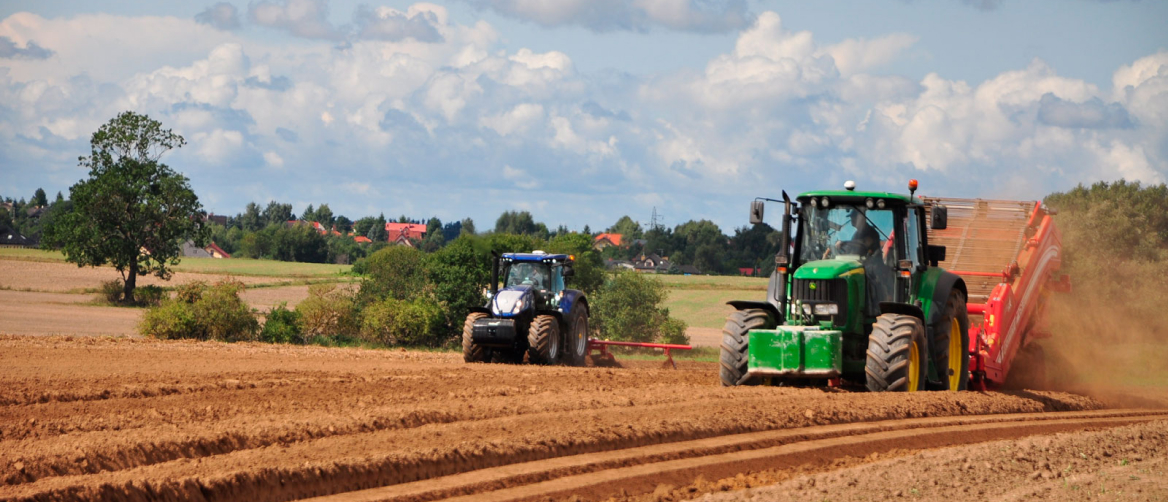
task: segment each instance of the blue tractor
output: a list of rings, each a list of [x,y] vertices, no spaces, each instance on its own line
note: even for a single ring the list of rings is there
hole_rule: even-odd
[[[462,339],[463,353],[465,362],[524,362],[525,355],[528,362],[536,364],[565,364],[583,367],[588,349],[588,303],[583,292],[565,288],[565,278],[574,276],[573,256],[535,251],[531,253],[506,253],[494,257],[488,303],[485,307],[473,308],[465,321]]]

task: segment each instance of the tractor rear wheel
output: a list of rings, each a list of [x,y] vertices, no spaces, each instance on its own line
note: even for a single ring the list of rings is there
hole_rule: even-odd
[[[871,391],[902,391],[913,392],[922,390],[926,380],[927,362],[925,332],[922,322],[917,317],[897,314],[883,314],[877,318],[869,338],[865,369],[867,389]]]
[[[557,364],[560,354],[560,336],[558,322],[555,317],[548,315],[535,316],[529,328],[528,338],[529,346],[528,353],[530,362],[537,364]]]
[[[953,289],[950,294],[941,317],[934,331],[934,338],[932,343],[933,361],[942,381],[941,390],[949,390],[956,391],[967,390],[969,378],[969,330],[970,326],[965,297],[961,290]]]
[[[572,366],[584,366],[586,360],[588,349],[588,315],[586,310],[581,306],[577,309],[576,307],[571,321],[568,326],[568,332],[565,338],[568,364]]]
[[[473,340],[473,328],[475,321],[488,317],[485,313],[469,313],[465,321],[462,336],[462,345],[464,360],[466,362],[489,362],[491,359],[491,349],[475,344]]]
[[[747,372],[748,356],[748,332],[757,329],[773,329],[776,323],[769,313],[762,309],[747,309],[737,311],[729,315],[723,330],[723,339],[720,345],[721,350],[720,361],[720,377],[723,386],[754,385],[759,382],[750,380]]]

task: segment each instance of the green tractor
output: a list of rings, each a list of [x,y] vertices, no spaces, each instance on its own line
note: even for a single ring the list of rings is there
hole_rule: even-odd
[[[963,279],[936,266],[945,259],[945,247],[927,243],[926,219],[936,231],[947,227],[947,208],[939,205],[928,207],[915,195],[916,179],[909,182],[910,195],[856,191],[854,182],[846,182],[844,191],[811,191],[791,200],[784,191],[782,201],[759,198],[752,202],[750,220],[754,225],[763,221],[764,201],[783,203],[780,251],[776,256],[776,270],[770,277],[765,301],[731,301],[736,311],[727,318],[721,346],[720,375],[723,386],[768,384],[793,385],[840,385],[843,381],[875,391],[965,390],[969,380],[969,320],[966,306],[967,290]]]

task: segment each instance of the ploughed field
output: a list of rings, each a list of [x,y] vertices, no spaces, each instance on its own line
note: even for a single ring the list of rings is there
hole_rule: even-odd
[[[742,482],[716,483],[742,473],[824,469],[876,455],[1040,434],[1145,424],[1166,416],[1156,410],[1112,410],[1096,399],[1059,392],[875,394],[773,387],[720,388],[714,363],[680,362],[677,370],[660,368],[656,362],[638,361],[625,368],[583,368],[464,364],[459,354],[89,337],[0,336],[0,500],[285,500],[333,495],[349,500],[431,500],[454,496],[501,500],[579,497],[595,499],[660,495],[673,499],[744,486]],[[1149,460],[1165,455],[1163,434],[1157,451],[1140,451]]]

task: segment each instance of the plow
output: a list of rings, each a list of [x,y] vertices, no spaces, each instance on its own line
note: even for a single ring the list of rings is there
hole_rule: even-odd
[[[1049,293],[1070,290],[1069,280],[1061,273],[1061,240],[1048,209],[1036,201],[1013,201],[915,196],[917,180],[909,181],[909,194],[858,191],[850,180],[843,189],[806,192],[793,199],[784,192],[782,200],[758,198],[751,204],[750,223],[762,223],[765,202],[783,204],[780,246],[764,300],[730,301],[736,311],[727,318],[721,345],[720,378],[725,386],[769,384],[839,386],[846,383],[873,391],[984,390],[1002,386],[1016,362],[1034,373],[1042,373],[1042,350],[1034,341],[1050,336],[1045,327],[1044,310]]]

